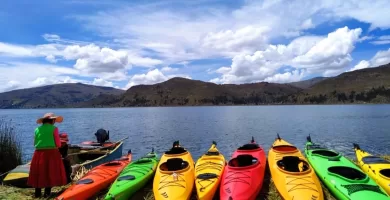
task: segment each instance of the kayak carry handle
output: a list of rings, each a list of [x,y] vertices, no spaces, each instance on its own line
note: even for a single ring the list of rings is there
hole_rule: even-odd
[[[251,143],[255,143],[254,137],[252,135]]]
[[[360,146],[356,143],[353,143],[354,149],[356,149],[360,150]]]
[[[152,150],[151,153],[154,153],[154,148],[152,146]]]
[[[175,141],[174,140],[173,147],[179,146],[180,145],[179,140]]]
[[[212,141],[212,144],[216,146],[217,146],[217,142],[216,141]]]
[[[281,140],[281,138],[278,132],[277,135],[277,139],[280,140]]]
[[[128,151],[128,154],[131,154],[132,152],[130,148]]]
[[[308,135],[310,136],[307,136],[306,140],[307,138],[307,142],[312,142],[310,134]]]

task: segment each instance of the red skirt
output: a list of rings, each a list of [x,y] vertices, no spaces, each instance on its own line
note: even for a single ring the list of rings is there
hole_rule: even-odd
[[[35,150],[31,163],[29,176],[28,180],[28,184],[34,188],[42,188],[58,186],[67,185],[67,180],[65,170],[63,164],[61,155],[58,149],[46,149],[44,150]]]

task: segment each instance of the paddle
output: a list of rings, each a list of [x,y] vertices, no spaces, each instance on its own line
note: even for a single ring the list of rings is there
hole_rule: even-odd
[[[112,145],[97,148],[95,149],[83,152],[74,153],[70,154],[67,155],[69,156],[83,154],[92,152],[97,151],[104,149],[109,148],[116,145],[121,142],[129,138],[128,136],[116,142],[111,144]]]

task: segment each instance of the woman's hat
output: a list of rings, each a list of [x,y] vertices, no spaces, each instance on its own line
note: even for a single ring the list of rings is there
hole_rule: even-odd
[[[60,141],[65,143],[69,142],[68,135],[65,133],[61,133],[59,134],[60,140]]]
[[[57,116],[53,114],[55,113],[46,113],[43,117],[38,119],[37,122],[39,124],[41,124],[44,118],[45,119],[55,119],[56,124],[57,123],[61,123],[63,121],[63,117],[61,116]]]

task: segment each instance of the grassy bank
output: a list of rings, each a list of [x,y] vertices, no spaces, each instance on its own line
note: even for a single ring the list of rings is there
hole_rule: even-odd
[[[4,176],[1,176],[2,175],[10,170],[14,169],[14,168],[22,163],[22,149],[20,143],[20,138],[14,130],[13,125],[12,127],[11,121],[7,121],[3,119],[0,119],[0,173],[0,183]]]
[[[12,200],[16,199],[31,200],[33,199],[34,191],[33,189],[22,189],[11,187],[4,186],[0,186],[0,200]],[[263,187],[260,193],[257,198],[257,200],[283,200],[278,193],[276,188],[270,176],[268,167],[265,176]],[[149,182],[147,186],[139,191],[135,195],[132,199],[137,200],[142,200],[140,199],[149,200],[154,200],[152,189],[152,182]],[[68,186],[53,188],[53,194],[49,199],[53,199],[65,190]],[[324,194],[326,200],[336,200],[323,185]],[[100,200],[104,199],[104,194],[105,196],[106,191],[101,191],[103,192],[94,199]],[[191,200],[196,200],[196,195],[194,191]],[[384,156],[382,157],[390,161],[390,155],[388,156]]]

